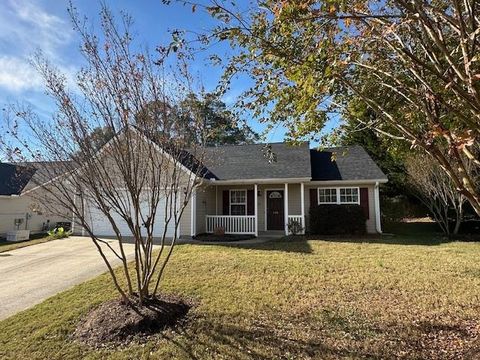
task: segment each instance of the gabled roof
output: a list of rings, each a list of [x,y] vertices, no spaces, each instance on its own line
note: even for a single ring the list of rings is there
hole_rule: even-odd
[[[74,166],[74,162],[70,161],[42,161],[40,162],[27,162],[21,163],[21,165],[35,170],[34,174],[26,186],[25,185],[24,191],[30,190],[39,186],[43,185],[52,180],[69,172]]]
[[[337,147],[325,149],[322,151],[314,150],[310,150],[310,154],[312,174],[312,181],[319,181],[348,180],[387,180],[386,176],[361,146],[351,146],[347,147]]]
[[[308,141],[296,146],[285,143],[273,143],[268,145],[276,158],[276,161],[270,161],[266,155],[265,144],[230,145],[206,148],[205,158],[203,162],[210,172],[214,174],[216,179],[221,180],[239,180],[262,179],[305,178],[311,179],[311,172],[309,146]]]
[[[36,170],[30,167],[23,166],[4,163],[0,163],[0,195],[7,196],[16,195],[20,195],[27,185],[31,180],[35,174]]]

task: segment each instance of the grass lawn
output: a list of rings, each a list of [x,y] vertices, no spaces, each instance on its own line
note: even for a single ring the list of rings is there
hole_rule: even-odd
[[[0,322],[0,358],[5,359],[191,359],[269,359],[273,358],[292,359],[355,359],[359,358],[378,359],[392,358],[423,359],[478,358],[480,351],[478,340],[480,332],[480,243],[428,241],[423,238],[419,246],[414,239],[397,237],[376,240],[284,241],[246,247],[232,246],[184,245],[177,247],[165,277],[164,290],[196,298],[199,304],[192,312],[191,320],[179,329],[154,338],[144,344],[109,350],[93,350],[70,340],[70,336],[79,318],[91,308],[103,301],[117,296],[106,274],[60,294],[31,309]]]
[[[3,239],[0,239],[0,253],[1,253],[33,245],[43,243],[55,239],[45,234],[36,234],[30,236],[31,239],[26,241],[16,242],[9,242]]]

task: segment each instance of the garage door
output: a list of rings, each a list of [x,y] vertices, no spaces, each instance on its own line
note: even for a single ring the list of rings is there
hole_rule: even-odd
[[[96,206],[89,206],[91,227],[93,232],[96,236],[116,236],[109,220]],[[165,222],[164,218],[165,210],[165,205],[164,201],[160,201],[157,210],[154,226],[154,236],[158,237],[162,236],[165,228]],[[133,236],[126,222],[116,213],[112,212],[111,214],[123,237],[124,236]],[[174,221],[172,218],[167,229],[166,237],[173,237],[174,231]],[[148,214],[148,206],[146,203],[142,208],[142,214]],[[145,235],[146,233],[145,229],[141,232]]]

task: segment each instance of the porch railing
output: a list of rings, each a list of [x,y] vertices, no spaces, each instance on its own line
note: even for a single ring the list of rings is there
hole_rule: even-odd
[[[301,233],[304,234],[305,230],[305,224],[304,217],[301,215],[289,215],[288,217],[288,221],[289,223],[295,221],[299,223],[302,229]],[[287,230],[288,232],[288,229]]]
[[[206,215],[206,229],[207,233],[213,233],[216,228],[223,228],[226,234],[255,234],[255,216],[251,216],[215,215]]]

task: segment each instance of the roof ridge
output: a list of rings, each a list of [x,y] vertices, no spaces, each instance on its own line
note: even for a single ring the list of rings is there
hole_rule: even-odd
[[[285,141],[279,141],[277,142],[265,142],[257,143],[237,144],[226,144],[215,146],[206,146],[206,148],[211,149],[219,148],[224,147],[239,147],[244,146],[263,145],[283,144],[285,144],[289,145],[289,143]],[[309,141],[303,141],[300,143],[305,144],[309,144]]]

